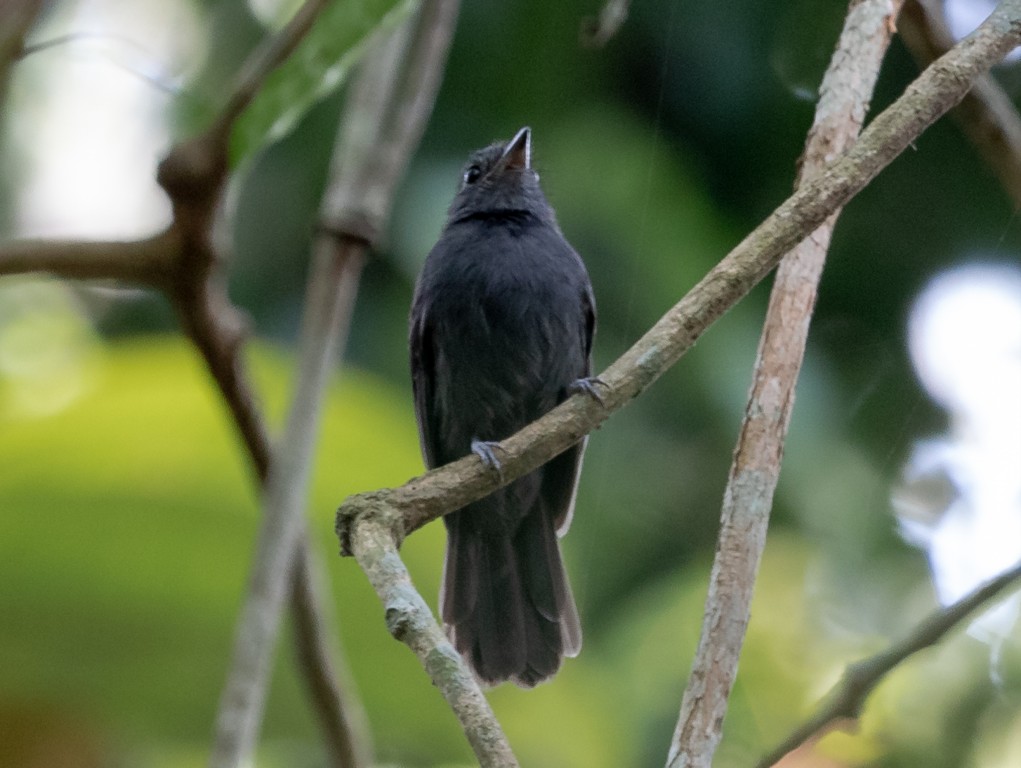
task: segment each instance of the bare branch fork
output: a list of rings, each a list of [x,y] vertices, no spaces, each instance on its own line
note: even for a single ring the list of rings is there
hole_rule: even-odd
[[[987,605],[1021,580],[1021,562],[1019,564],[978,588],[957,602],[933,613],[914,628],[909,635],[880,653],[852,664],[847,667],[840,681],[824,698],[819,710],[757,764],[757,768],[768,768],[830,725],[844,719],[855,719],[859,717],[866,699],[885,675],[912,655],[936,644],[980,608]]]
[[[428,522],[481,497],[527,473],[569,447],[642,392],[685,353],[704,331],[777,265],[783,256],[834,214],[939,117],[961,100],[977,77],[989,69],[1021,41],[1021,0],[1005,0],[981,27],[923,72],[898,100],[874,120],[852,147],[835,157],[827,156],[824,167],[801,184],[799,189],[712,270],[599,378],[604,382],[602,403],[579,394],[501,443],[502,477],[487,471],[475,457],[467,457],[417,477],[402,486],[351,496],[338,508],[336,526],[342,553],[356,557],[383,601],[390,630],[417,653],[435,683],[453,704],[462,689],[471,692],[466,680],[445,674],[448,666],[456,672],[449,646],[409,579],[397,552],[402,539]],[[490,733],[480,732],[473,744],[484,765],[514,765],[497,753],[480,753],[481,737]],[[486,712],[481,703],[471,705],[458,715],[472,739],[470,715]],[[718,738],[718,724],[716,736],[710,735],[704,760],[708,761]],[[671,760],[682,753],[674,743]],[[742,610],[738,601],[731,609]]]

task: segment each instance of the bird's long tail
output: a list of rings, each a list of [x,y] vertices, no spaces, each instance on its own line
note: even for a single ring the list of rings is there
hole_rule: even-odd
[[[531,687],[555,674],[564,656],[577,656],[581,643],[580,621],[564,568],[554,526],[543,501],[539,497],[514,531],[501,531],[489,523],[502,500],[498,493],[446,517],[448,542],[440,604],[442,618],[457,650],[466,658],[480,680],[490,685],[510,680],[523,687]]]

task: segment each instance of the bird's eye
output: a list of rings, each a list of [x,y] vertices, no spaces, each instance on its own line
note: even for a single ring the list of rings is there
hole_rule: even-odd
[[[463,179],[465,184],[471,184],[477,181],[481,177],[482,173],[481,168],[476,165],[471,165],[464,173]]]

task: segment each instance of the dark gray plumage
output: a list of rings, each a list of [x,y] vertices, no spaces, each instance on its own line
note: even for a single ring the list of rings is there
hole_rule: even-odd
[[[564,238],[530,164],[530,130],[524,127],[510,142],[494,144],[471,155],[440,239],[429,254],[417,284],[410,319],[411,366],[418,423],[425,463],[434,468],[476,451],[486,463],[499,463],[486,442],[504,439],[557,405],[576,387],[590,389],[590,355],[595,327],[595,308],[590,282],[581,259]],[[528,688],[556,673],[563,656],[576,656],[581,644],[580,623],[556,540],[570,525],[584,442],[493,494],[445,517],[448,541],[440,603],[441,617],[454,644],[484,683],[495,684],[508,679]]]

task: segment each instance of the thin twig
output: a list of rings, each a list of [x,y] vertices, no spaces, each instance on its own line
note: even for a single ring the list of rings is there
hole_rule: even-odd
[[[996,175],[1016,206],[1021,207],[1021,118],[1011,99],[990,74],[984,74],[977,79],[971,91],[951,114],[992,172]],[[953,46],[954,42],[945,17],[943,3],[938,0],[907,0],[898,22],[899,31],[906,45],[921,67],[926,66]]]
[[[955,603],[936,611],[912,629],[906,637],[880,653],[852,664],[847,667],[840,681],[824,698],[820,709],[794,731],[779,745],[759,761],[756,768],[768,768],[830,725],[841,720],[853,720],[859,717],[868,696],[890,671],[918,652],[935,645],[973,613],[993,600],[1021,580],[1021,562]]]
[[[811,317],[832,233],[839,209],[780,262],[761,336],[750,393],[725,492],[718,539],[705,606],[705,614],[698,648],[681,704],[680,713],[667,761],[670,768],[709,766],[722,735],[722,727],[743,644],[758,567],[765,544],[767,528]],[[799,185],[823,173],[829,161],[852,146],[861,129],[902,0],[852,0],[840,37],[821,86],[814,122],[807,138]]]
[[[782,257],[854,196],[937,119],[960,100],[976,77],[996,63],[1021,40],[1021,0],[1005,0],[977,31],[922,73],[900,98],[872,121],[852,148],[829,164],[822,174],[807,181],[755,229],[607,370],[600,374],[602,402],[577,394],[500,444],[502,474],[499,478],[471,455],[415,478],[402,486],[359,494],[347,498],[337,511],[336,526],[342,552],[351,554],[351,530],[365,520],[388,528],[397,541],[429,522],[484,496],[531,471],[574,444],[652,384],[682,356],[708,328],[778,264]]]
[[[394,192],[415,146],[419,143],[439,88],[443,67],[456,24],[459,2],[429,0],[420,7],[409,47],[399,64],[403,73],[397,83],[362,79],[352,98],[367,101],[378,100],[379,88],[399,88],[388,100],[388,111],[382,126],[351,124],[346,154],[339,160],[351,169],[340,184],[327,195],[327,212],[322,224],[333,231],[356,234],[368,240],[373,246],[378,245],[384,224],[388,218]],[[375,150],[366,156],[363,147],[371,144]]]

